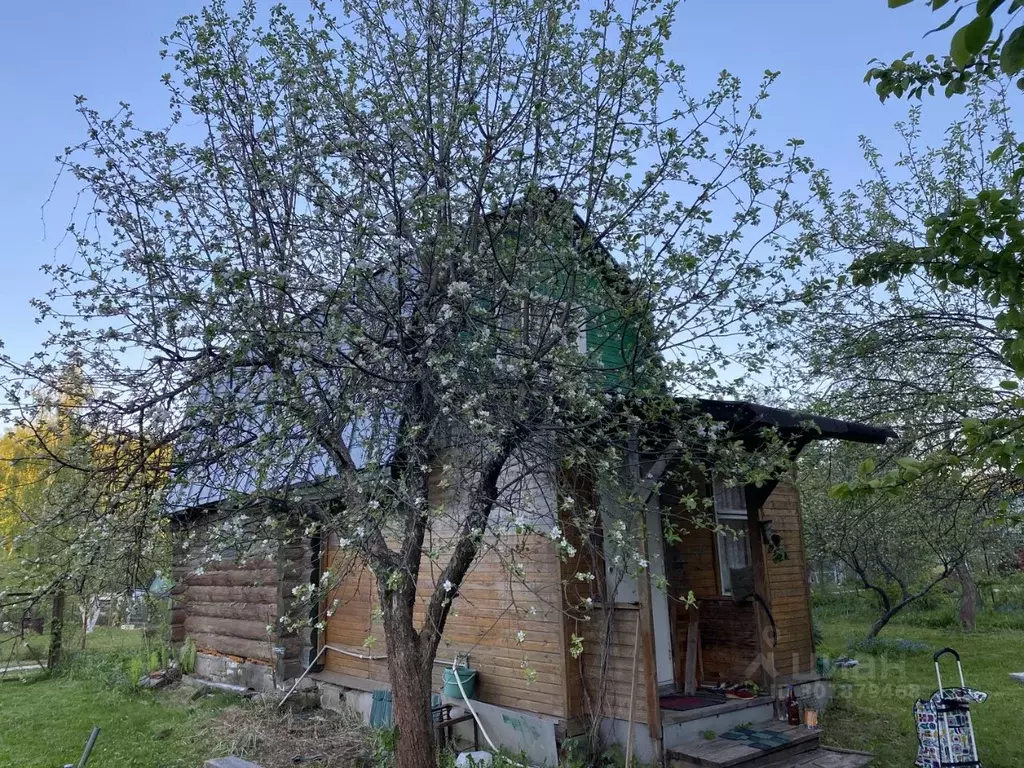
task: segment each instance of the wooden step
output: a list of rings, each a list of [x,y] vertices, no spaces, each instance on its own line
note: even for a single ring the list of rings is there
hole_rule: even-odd
[[[719,736],[713,739],[697,739],[684,742],[669,749],[666,754],[670,768],[762,768],[788,765],[787,760],[794,761],[805,753],[818,749],[820,733],[802,726],[793,726],[775,721],[757,724],[756,729],[784,735],[787,739],[784,743],[763,749],[755,747],[743,742]]]

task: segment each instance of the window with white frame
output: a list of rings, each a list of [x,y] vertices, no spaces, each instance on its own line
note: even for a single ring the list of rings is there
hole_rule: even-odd
[[[557,334],[561,334],[561,343],[565,346],[585,355],[587,351],[587,337],[584,325],[584,309],[574,303],[566,313],[566,306],[561,300],[546,298],[540,295],[535,294],[523,302],[521,323],[524,341],[529,345],[537,345]]]
[[[716,479],[713,484],[714,506],[716,523],[724,529],[716,535],[721,595],[732,595],[731,572],[733,570],[751,566],[750,542],[748,534],[748,519],[744,486],[740,485],[729,486]]]

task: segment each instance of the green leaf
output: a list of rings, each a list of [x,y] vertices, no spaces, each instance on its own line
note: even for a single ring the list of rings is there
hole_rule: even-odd
[[[866,475],[871,474],[875,470],[876,464],[874,460],[870,458],[866,458],[860,463],[859,470],[860,474]]]
[[[989,155],[989,161],[993,163],[997,162],[1001,158],[1005,151],[1007,145],[1003,144],[992,151]]]
[[[847,483],[841,483],[831,488],[829,494],[832,498],[839,499],[847,499],[851,498],[853,494],[851,486]]]
[[[991,17],[992,13],[1006,0],[978,0],[977,7],[977,12],[979,16],[987,16]]]
[[[967,31],[969,25],[960,28],[953,36],[950,45],[950,55],[955,65],[959,68],[963,67],[970,61],[970,53],[967,47],[966,37]],[[947,96],[952,91],[947,85]]]
[[[1014,74],[1024,68],[1024,27],[1019,27],[1012,31],[1002,47],[1000,55],[1000,65],[1003,71],[1008,74]]]
[[[1019,382],[1015,380],[1005,380],[1000,382],[1000,387],[1007,390],[1014,390],[1018,389]]]
[[[888,0],[888,4],[889,8],[897,8],[908,4],[914,0]]]
[[[967,50],[970,55],[976,55],[980,53],[991,36],[993,29],[993,19],[989,16],[978,16],[964,27],[965,33],[964,41]]]
[[[900,457],[896,459],[896,463],[901,467],[905,469],[916,470],[921,471],[924,467],[924,463],[911,457]]]

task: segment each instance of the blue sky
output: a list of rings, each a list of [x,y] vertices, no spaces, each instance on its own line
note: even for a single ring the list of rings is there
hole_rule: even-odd
[[[74,200],[70,185],[63,185],[43,212],[58,169],[53,157],[83,137],[83,124],[74,109],[74,95],[83,94],[103,112],[113,111],[121,99],[134,105],[139,126],[160,127],[166,118],[166,98],[158,77],[169,68],[158,56],[160,36],[169,32],[179,16],[199,9],[201,1],[53,0],[43,3],[7,3],[0,33],[0,178],[0,339],[15,360],[30,356],[43,338],[28,301],[48,288],[39,266],[52,261]],[[881,103],[862,79],[872,55],[889,60],[909,50],[936,51],[946,42],[936,35],[922,42],[921,36],[936,20],[921,3],[890,11],[885,0],[687,0],[682,3],[671,43],[671,55],[686,65],[696,90],[709,88],[719,70],[729,69],[753,86],[766,68],[783,72],[764,113],[761,135],[773,145],[795,135],[807,140],[807,151],[843,185],[853,184],[864,172],[857,147],[858,134],[869,134],[884,148],[893,145],[890,124],[906,115],[906,103]],[[937,138],[959,110],[941,97],[926,103],[926,129]]]

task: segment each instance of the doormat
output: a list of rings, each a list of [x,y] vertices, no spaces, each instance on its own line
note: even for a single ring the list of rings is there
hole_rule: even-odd
[[[764,729],[746,726],[740,726],[720,735],[720,738],[733,740],[755,749],[766,751],[775,749],[789,743],[792,739],[788,734],[774,730]]]
[[[726,702],[726,698],[722,697],[693,696],[689,695],[669,695],[661,697],[659,702],[662,709],[681,711],[696,709],[718,705]]]

